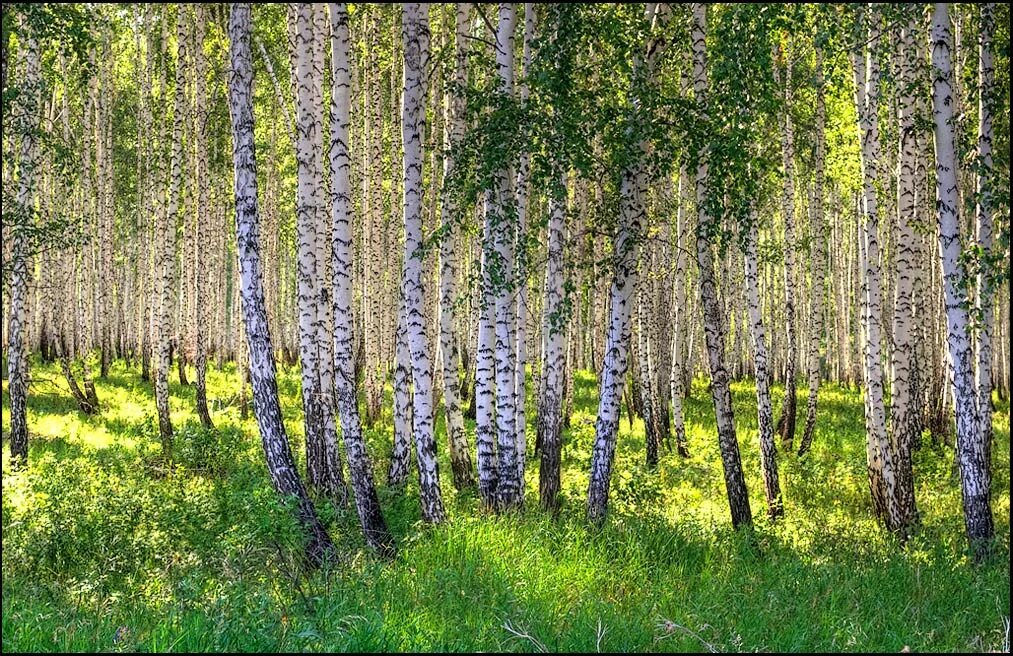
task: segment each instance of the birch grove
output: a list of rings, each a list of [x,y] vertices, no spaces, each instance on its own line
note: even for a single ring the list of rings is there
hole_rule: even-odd
[[[1008,6],[843,5],[462,3],[215,5],[165,4],[4,7],[3,303],[4,425],[13,477],[40,465],[42,418],[60,398],[80,421],[138,424],[131,434],[151,475],[174,481],[196,452],[222,450],[245,430],[259,436],[264,480],[294,517],[307,563],[337,563],[346,540],[360,539],[376,557],[395,558],[406,507],[437,534],[472,510],[479,516],[577,518],[591,526],[625,525],[634,507],[680,522],[682,508],[654,494],[663,485],[706,479],[707,521],[733,529],[771,524],[790,522],[820,468],[858,453],[866,467],[839,473],[859,480],[865,513],[902,544],[942,530],[924,477],[955,462],[967,543],[981,562],[1002,538],[1001,464],[1009,395],[1009,149]],[[143,407],[120,416],[111,410],[124,393],[144,391]],[[842,443],[841,421],[853,422],[862,440]],[[332,543],[345,517],[359,528]],[[841,417],[851,397],[864,417]],[[804,377],[804,421],[797,394]]]

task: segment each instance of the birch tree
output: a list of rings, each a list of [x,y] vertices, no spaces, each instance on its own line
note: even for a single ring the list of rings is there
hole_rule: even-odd
[[[458,365],[459,357],[454,336],[455,308],[457,290],[456,223],[460,220],[458,202],[453,192],[445,187],[441,200],[441,220],[443,233],[440,250],[440,351],[443,370],[443,393],[447,433],[455,487],[463,489],[474,485],[473,466],[465,432],[463,415],[458,392],[459,384]],[[444,183],[454,175],[454,152],[464,135],[463,113],[464,101],[461,90],[466,81],[467,65],[467,50],[465,45],[469,24],[469,5],[458,2],[455,6],[455,49],[453,83],[446,92],[444,106],[446,118],[444,126]]]
[[[404,99],[402,113],[402,140],[404,156],[404,217],[405,235],[403,284],[408,343],[412,362],[414,428],[423,516],[427,522],[438,524],[446,520],[440,488],[433,427],[433,375],[430,360],[424,312],[424,292],[422,276],[422,167],[423,163],[422,138],[425,122],[425,75],[428,64],[429,32],[429,6],[418,3],[405,3],[402,16],[402,39],[404,47]]]
[[[880,72],[877,52],[881,27],[877,8],[871,7],[859,11],[859,24],[869,28],[859,32],[859,38],[869,43],[863,51],[861,41],[851,54],[854,75],[855,99],[861,145],[861,160],[863,187],[860,245],[862,249],[862,324],[864,339],[865,410],[867,439],[867,465],[874,510],[892,531],[902,527],[901,511],[898,505],[897,489],[893,450],[887,434],[881,350],[882,301],[879,241],[879,206],[877,193],[880,186],[880,148],[878,124],[879,80]]]
[[[974,375],[974,363],[963,271],[960,261],[961,245],[957,168],[954,140],[954,95],[949,8],[947,3],[934,3],[930,36],[931,53],[933,122],[934,126],[938,223],[938,240],[942,263],[947,332],[946,339],[952,373],[952,383],[956,420],[956,454],[960,475],[965,527],[969,541],[978,559],[988,552],[988,542],[994,535],[994,524],[990,502],[991,490],[991,475],[984,435],[981,429]]]
[[[27,310],[28,290],[34,268],[30,252],[29,240],[35,220],[34,198],[39,161],[38,134],[42,112],[40,104],[40,65],[39,42],[32,26],[23,16],[19,18],[23,42],[23,88],[19,94],[14,129],[19,139],[16,214],[11,230],[11,262],[10,307],[7,342],[8,346],[7,361],[11,419],[10,440],[12,468],[26,467],[28,462],[28,435],[27,412],[28,378]]]
[[[296,83],[296,151],[297,173],[296,204],[299,335],[302,388],[308,476],[311,487],[320,493],[342,500],[346,493],[338,458],[336,430],[332,402],[332,381],[328,373],[331,355],[326,337],[327,311],[323,304],[328,300],[323,278],[327,269],[323,256],[320,218],[323,212],[322,152],[316,147],[321,138],[322,127],[319,113],[322,99],[319,78],[324,72],[317,67],[315,18],[316,9],[313,3],[296,3],[289,8],[289,29],[292,39],[294,79]]]
[[[230,42],[229,106],[232,128],[237,240],[244,322],[249,356],[249,366],[255,413],[269,473],[275,490],[280,496],[294,500],[295,512],[307,536],[306,555],[311,563],[319,565],[332,556],[334,547],[299,478],[283,423],[278,393],[274,355],[264,302],[263,275],[260,253],[259,217],[257,199],[257,167],[254,137],[252,57],[250,47],[251,16],[249,3],[232,3],[228,26]]]
[[[333,350],[337,405],[358,517],[368,545],[382,554],[393,556],[394,550],[393,539],[386,526],[373,480],[373,471],[362,432],[356,393],[353,363],[354,323],[352,313],[352,240],[351,227],[352,211],[349,139],[351,76],[350,70],[348,13],[346,3],[331,3],[329,7],[332,75],[331,128],[329,155],[332,186],[332,228],[331,249],[333,260],[334,319]]]

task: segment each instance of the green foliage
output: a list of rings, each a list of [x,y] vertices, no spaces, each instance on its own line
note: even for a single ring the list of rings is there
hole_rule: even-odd
[[[301,538],[296,522],[271,489],[253,419],[241,421],[233,399],[238,383],[234,368],[210,369],[208,384],[218,430],[207,432],[184,420],[192,417],[193,389],[171,385],[178,468],[160,471],[151,389],[119,362],[107,380],[97,380],[104,413],[89,418],[76,411],[53,365],[36,364],[28,416],[32,435],[29,470],[11,474],[3,457],[3,650],[244,651],[537,650],[608,651],[793,650],[984,650],[1001,648],[1009,607],[1009,406],[1002,402],[997,413],[993,500],[999,537],[995,559],[976,568],[965,553],[958,484],[950,452],[926,444],[914,458],[923,526],[905,548],[873,521],[867,490],[861,396],[834,384],[823,387],[814,449],[805,461],[780,457],[787,517],[775,524],[760,516],[753,531],[736,534],[729,525],[711,404],[703,381],[696,381],[685,408],[691,459],[665,454],[656,473],[643,466],[643,423],[622,418],[609,520],[601,532],[589,529],[582,519],[596,398],[593,373],[577,373],[573,417],[563,445],[562,513],[556,521],[536,508],[537,465],[528,464],[528,510],[507,516],[485,515],[474,492],[457,493],[444,481],[450,523],[433,529],[421,523],[416,483],[403,496],[381,487],[381,501],[401,551],[393,564],[376,560],[364,549],[353,509],[319,505],[343,557],[332,569],[308,574],[298,568]],[[745,471],[754,507],[762,507],[753,388],[746,382],[732,385]],[[293,447],[302,459],[298,370],[286,370],[280,379],[284,417]],[[385,469],[390,440],[389,414],[367,434],[377,473]],[[444,444],[443,421],[437,421],[437,440]]]

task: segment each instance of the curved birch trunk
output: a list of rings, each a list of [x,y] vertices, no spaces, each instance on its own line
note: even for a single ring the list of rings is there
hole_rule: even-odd
[[[617,232],[614,238],[613,257],[614,271],[611,287],[611,304],[604,357],[602,361],[598,412],[596,422],[587,503],[587,520],[599,526],[605,520],[620,414],[620,406],[629,364],[633,306],[637,285],[637,270],[643,226],[646,218],[645,198],[648,174],[647,165],[647,142],[641,141],[635,145],[635,154],[620,175],[620,213]],[[653,38],[644,48],[647,57],[637,54],[634,64],[634,79],[641,76],[653,81],[653,61],[662,49],[660,41]],[[667,17],[667,6],[649,2],[644,15],[653,28]],[[633,104],[639,103],[634,94]]]
[[[296,515],[307,534],[306,556],[311,563],[318,565],[332,557],[334,546],[319,519],[298,475],[283,424],[277,386],[275,364],[265,308],[260,248],[252,89],[253,75],[250,45],[250,4],[234,3],[231,8],[229,23],[231,73],[229,77],[229,100],[233,139],[233,154],[235,177],[237,244],[240,272],[242,302],[255,412],[269,473],[276,492],[284,498],[291,498],[294,502]]]

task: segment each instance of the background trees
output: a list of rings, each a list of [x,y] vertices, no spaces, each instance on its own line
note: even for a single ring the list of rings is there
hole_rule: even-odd
[[[989,540],[990,399],[1008,395],[1009,128],[1007,7],[935,6],[932,33],[924,7],[725,5],[335,5],[308,4],[262,7],[25,5],[4,16],[4,353],[11,403],[11,453],[27,458],[30,353],[60,358],[69,391],[85,413],[102,410],[90,373],[119,358],[153,380],[153,404],[166,464],[176,451],[169,369],[194,382],[196,414],[209,430],[226,399],[207,398],[207,371],[233,361],[250,378],[258,421],[270,410],[274,360],[300,367],[308,493],[301,493],[285,428],[278,417],[260,427],[278,490],[298,496],[310,532],[309,494],[343,502],[345,460],[368,544],[388,553],[391,542],[373,484],[374,464],[387,465],[392,489],[408,480],[414,439],[424,517],[435,524],[445,519],[436,456],[449,449],[455,488],[468,490],[478,468],[478,494],[491,509],[521,508],[537,452],[542,505],[556,508],[575,378],[588,369],[598,376],[595,442],[588,464],[587,517],[596,525],[606,518],[622,417],[643,422],[644,461],[652,468],[687,450],[685,410],[697,379],[709,384],[733,525],[752,522],[740,450],[753,435],[732,412],[732,381],[754,380],[768,515],[792,512],[779,475],[772,428],[775,410],[785,446],[795,433],[796,369],[805,371],[808,400],[799,454],[820,448],[820,382],[862,386],[871,505],[889,528],[907,536],[918,524],[916,449],[955,438],[970,539]],[[254,145],[260,158],[255,190],[251,162]]]

